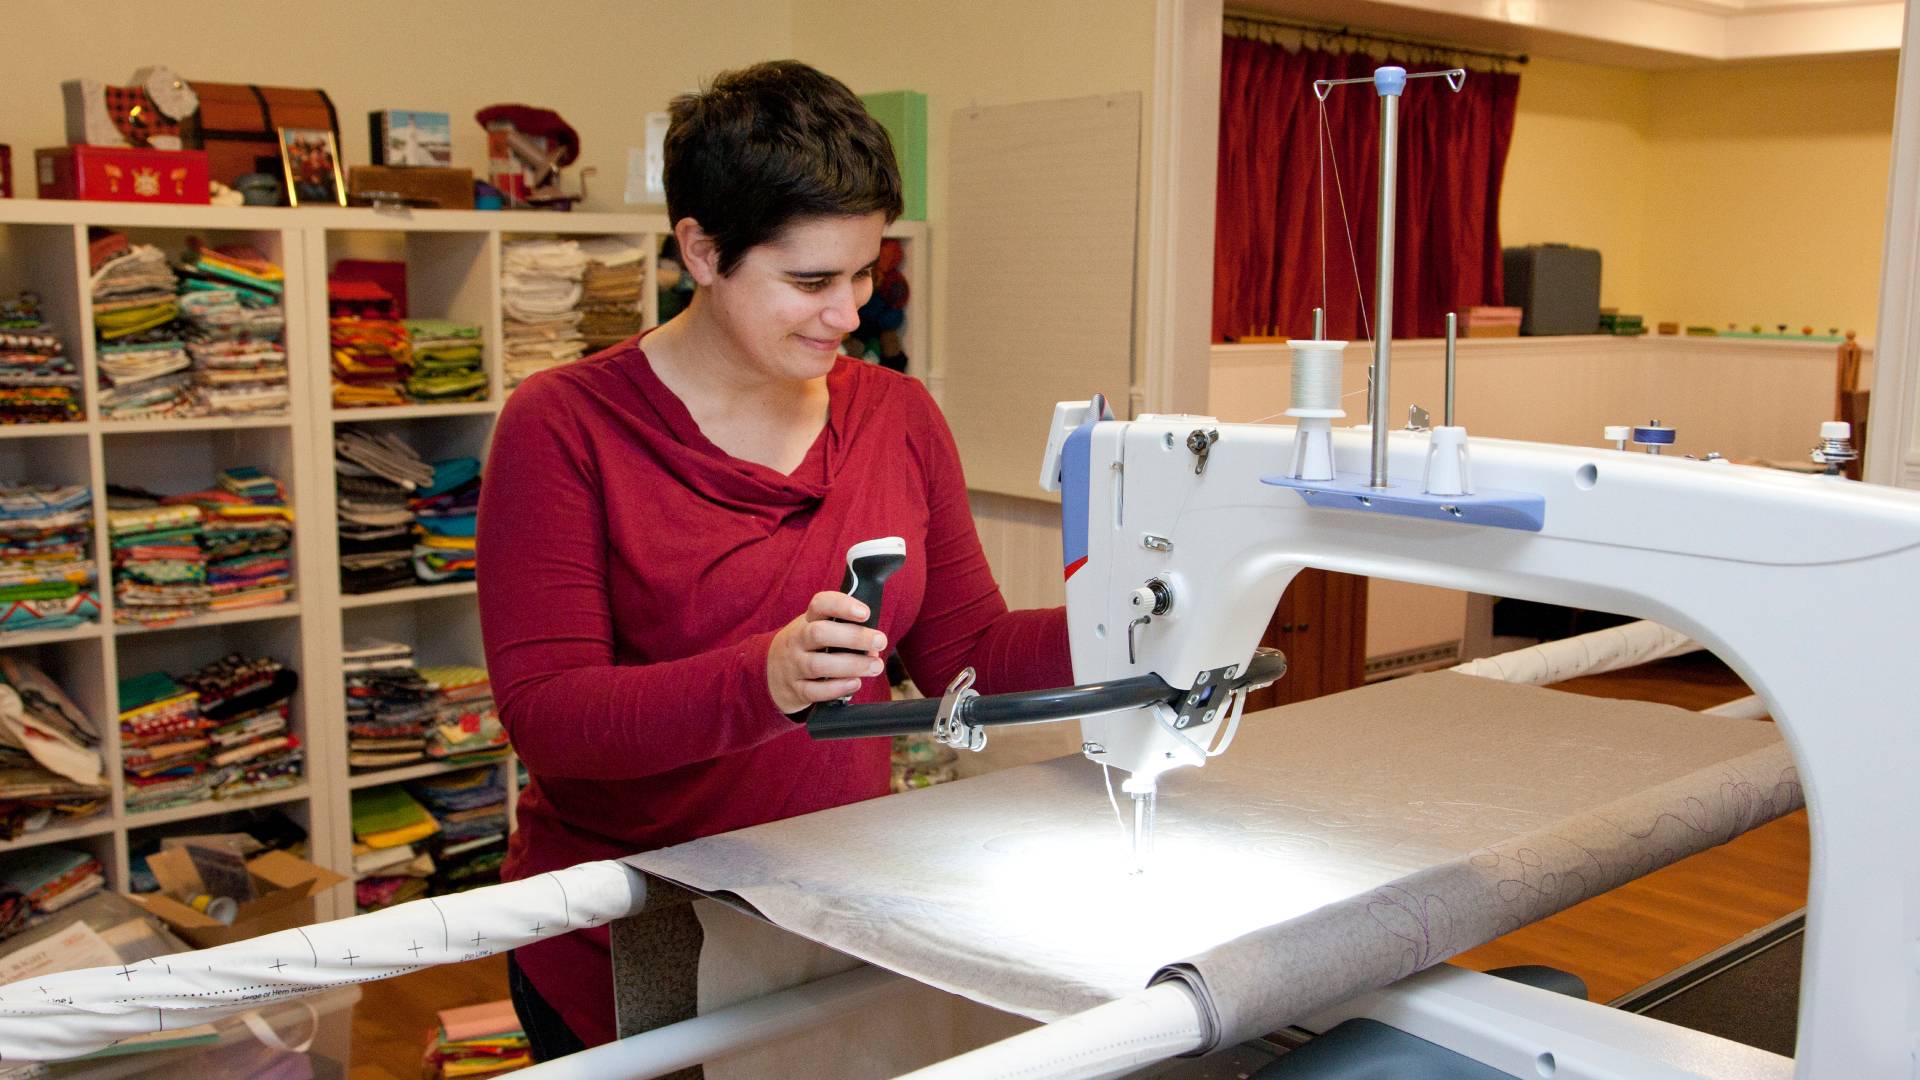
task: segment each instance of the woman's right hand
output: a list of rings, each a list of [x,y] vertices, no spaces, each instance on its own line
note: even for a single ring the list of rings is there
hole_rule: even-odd
[[[880,674],[885,668],[880,656],[887,643],[884,634],[862,625],[869,614],[866,606],[846,593],[828,591],[815,594],[806,611],[776,633],[769,648],[767,683],[773,701],[783,713],[796,714],[817,703],[846,697],[858,691],[862,678]],[[855,651],[838,653],[825,651],[836,648]]]

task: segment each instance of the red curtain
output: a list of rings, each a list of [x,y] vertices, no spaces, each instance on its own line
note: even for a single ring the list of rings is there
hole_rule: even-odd
[[[1309,337],[1312,310],[1322,302],[1319,104],[1312,93],[1314,80],[1368,77],[1384,61],[1366,55],[1284,47],[1231,36],[1224,41],[1217,192],[1213,335],[1216,342],[1254,334]],[[1393,328],[1395,337],[1441,337],[1446,312],[1502,301],[1503,279],[1498,217],[1500,187],[1512,131],[1519,79],[1513,74],[1470,70],[1461,93],[1450,93],[1441,79],[1411,80],[1401,101]],[[1326,101],[1325,294],[1329,338],[1363,338],[1360,306],[1372,320],[1377,236],[1379,108],[1377,94],[1367,85],[1332,90]],[[1342,190],[1358,265],[1359,290],[1340,209]],[[1435,63],[1405,63],[1410,72],[1437,69]]]

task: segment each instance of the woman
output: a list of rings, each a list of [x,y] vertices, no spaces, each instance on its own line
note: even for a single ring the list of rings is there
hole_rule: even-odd
[[[668,210],[683,263],[698,286],[689,308],[655,332],[521,384],[501,414],[487,468],[479,526],[480,602],[489,666],[505,724],[532,780],[522,797],[504,876],[516,879],[886,794],[891,755],[887,739],[814,743],[797,722],[818,701],[886,699],[882,657],[895,650],[922,691],[938,693],[963,666],[975,667],[985,693],[1070,683],[1064,610],[1008,612],[981,552],[952,435],[918,381],[837,355],[869,294],[884,228],[903,208],[888,136],[844,85],[802,64],[780,61],[723,75],[706,92],[676,99],[665,149]],[[509,963],[516,1006],[542,1060],[615,1035],[606,930],[583,930],[518,950]],[[642,1008],[651,1024],[689,1017],[699,927],[685,907],[644,918],[645,955],[663,957]],[[907,539],[907,564],[888,582],[878,631],[858,625],[868,613],[837,588],[851,544],[893,534]]]

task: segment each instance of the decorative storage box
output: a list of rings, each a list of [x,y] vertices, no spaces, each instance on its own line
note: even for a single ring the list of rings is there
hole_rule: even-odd
[[[257,172],[280,176],[282,170],[277,128],[326,129],[334,133],[336,146],[340,145],[338,119],[329,96],[322,90],[192,81],[190,85],[200,100],[200,138],[208,159],[208,171],[211,178],[231,186],[238,177]]]
[[[158,203],[202,204],[209,203],[208,155],[201,151],[174,151],[82,145],[36,150],[39,198]]]

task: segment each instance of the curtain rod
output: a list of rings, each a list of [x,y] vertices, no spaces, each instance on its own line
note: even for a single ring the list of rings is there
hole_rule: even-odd
[[[1503,53],[1394,36],[1347,26],[1332,26],[1271,16],[1230,12],[1225,15],[1225,22],[1229,30],[1235,22],[1253,26],[1282,28],[1302,31],[1307,33],[1394,45],[1481,58],[1500,62],[1524,65],[1529,61],[1528,55]]]

